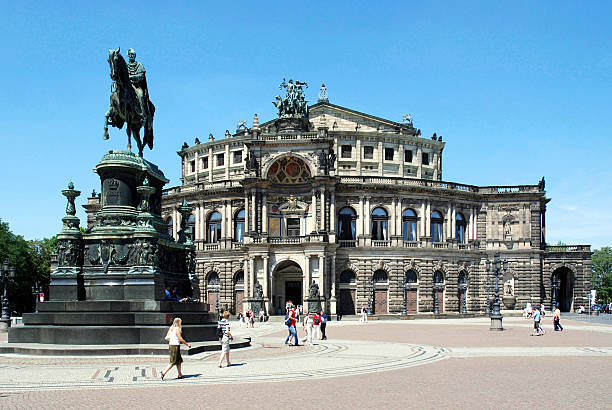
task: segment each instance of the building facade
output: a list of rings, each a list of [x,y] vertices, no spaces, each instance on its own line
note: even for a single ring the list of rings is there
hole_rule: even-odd
[[[236,312],[248,309],[257,289],[261,289],[267,314],[283,314],[286,301],[303,304],[313,283],[318,286],[322,306],[331,314],[356,314],[363,306],[378,314],[474,313],[487,311],[494,296],[494,277],[487,273],[486,262],[497,252],[508,261],[508,270],[499,278],[502,309],[521,309],[528,303],[551,305],[555,299],[565,312],[586,304],[591,275],[591,254],[589,245],[547,246],[545,239],[546,196],[544,179],[534,185],[482,187],[442,181],[442,158],[445,141],[435,135],[424,139],[408,118],[400,124],[329,103],[325,99],[310,107],[306,130],[281,129],[277,119],[260,124],[256,115],[251,128],[243,126],[233,134],[227,132],[224,139],[184,145],[178,153],[182,160],[182,184],[164,191],[161,211],[174,238],[181,226],[177,208],[184,200],[195,209],[189,221],[197,248],[197,274],[200,280],[200,298],[208,302],[212,308]]]

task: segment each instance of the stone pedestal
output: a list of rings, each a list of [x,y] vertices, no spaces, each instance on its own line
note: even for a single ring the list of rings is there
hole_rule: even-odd
[[[502,320],[502,316],[500,315],[491,315],[491,318],[490,331],[503,331]]]
[[[250,307],[255,315],[257,316],[264,305],[264,301],[263,298],[250,298],[249,301]]]
[[[312,298],[308,298],[306,299],[305,300],[305,305],[307,306],[308,312],[313,313],[319,311],[321,308],[321,304],[319,299]]]

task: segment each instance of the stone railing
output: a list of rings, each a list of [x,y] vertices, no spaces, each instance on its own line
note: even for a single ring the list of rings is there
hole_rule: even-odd
[[[221,191],[226,189],[240,187],[242,186],[239,180],[222,180],[224,181],[212,182],[199,182],[194,184],[179,186],[167,189],[162,191],[163,196],[178,194],[182,194],[194,192],[199,191]]]
[[[314,139],[321,138],[317,132],[301,132],[299,133],[277,134],[263,134],[259,136],[259,140],[269,141],[280,140],[295,140],[310,139]]]
[[[351,248],[356,247],[357,240],[338,240],[338,243],[339,247],[344,248]]]
[[[434,249],[446,249],[451,247],[450,244],[451,243],[443,242],[433,242],[432,244]]]
[[[295,236],[293,237],[269,237],[267,241],[271,244],[299,244],[308,240],[303,236]]]
[[[427,187],[485,194],[505,194],[533,192],[540,192],[540,187],[536,185],[502,186],[491,186],[481,187],[456,183],[452,182],[395,177],[359,176],[343,176],[339,178],[342,184],[383,185],[408,186],[418,186]]]
[[[231,246],[233,250],[234,249],[242,249],[244,245],[244,243],[242,242],[237,242],[233,241]]]
[[[406,248],[416,248],[421,247],[421,242],[419,241],[403,241],[403,246]]]
[[[372,240],[372,246],[375,247],[390,247],[391,245],[391,241],[387,240]]]
[[[551,252],[590,252],[590,245],[547,245],[545,249],[546,251]]]

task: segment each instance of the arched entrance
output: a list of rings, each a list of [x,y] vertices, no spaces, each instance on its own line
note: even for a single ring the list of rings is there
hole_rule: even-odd
[[[209,312],[215,312],[217,307],[217,303],[219,295],[220,286],[220,282],[219,275],[215,272],[211,272],[207,275],[206,282],[206,288],[207,302],[209,305]]]
[[[374,313],[378,315],[388,313],[388,278],[387,273],[383,270],[376,270],[373,277],[374,289],[374,302],[373,300]]]
[[[241,270],[236,273],[234,279],[234,298],[235,314],[243,310],[244,288],[244,272]]]
[[[554,271],[551,280],[553,287],[551,294],[559,305],[560,310],[564,312],[569,312],[573,310],[574,288],[574,276],[571,270],[566,267],[560,267]],[[558,279],[558,290],[555,286],[556,279]]]
[[[279,263],[274,269],[273,276],[272,307],[272,311],[276,314],[284,314],[285,305],[289,300],[295,305],[303,305],[303,273],[301,267],[294,261],[288,260]]]
[[[348,269],[343,271],[340,275],[339,291],[340,293],[338,307],[338,313],[341,315],[354,315],[356,312],[355,306],[356,288],[356,282],[355,273],[351,270]]]
[[[444,274],[440,271],[435,271],[433,279],[433,290],[434,314],[444,313],[444,297],[445,281]]]
[[[413,270],[408,270],[406,273],[405,283],[406,281],[406,313],[417,313],[418,309],[418,278],[417,273]]]

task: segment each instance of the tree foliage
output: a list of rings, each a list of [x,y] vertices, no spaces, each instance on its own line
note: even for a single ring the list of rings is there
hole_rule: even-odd
[[[7,262],[15,268],[15,277],[8,283],[8,293],[10,308],[12,314],[20,315],[24,312],[33,311],[35,298],[32,292],[32,287],[36,282],[41,287],[42,291],[48,294],[48,288],[50,277],[50,261],[52,253],[56,252],[57,241],[55,237],[28,241],[10,231],[9,224],[0,220],[0,263]]]
[[[597,289],[598,299],[602,302],[606,302],[606,303],[612,299],[612,247],[601,247],[603,248],[594,250],[592,257],[592,283],[594,288]]]

